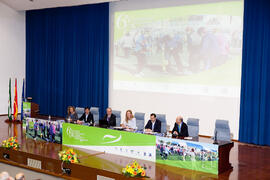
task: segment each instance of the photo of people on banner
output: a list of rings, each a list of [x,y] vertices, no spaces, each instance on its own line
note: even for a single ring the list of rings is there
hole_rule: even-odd
[[[156,162],[168,165],[180,167],[188,169],[197,170],[217,174],[218,172],[218,145],[197,142],[187,141],[176,139],[157,137],[156,140]]]
[[[51,142],[60,143],[61,145],[62,141],[62,125],[64,121],[60,120],[61,121],[52,121],[39,119],[31,118],[25,118],[27,119],[23,120],[23,127],[27,137],[29,138],[33,138],[35,140],[41,140]]]

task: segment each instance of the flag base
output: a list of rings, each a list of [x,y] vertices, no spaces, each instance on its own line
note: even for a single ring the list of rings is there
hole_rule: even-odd
[[[6,118],[5,123],[12,124],[22,124],[22,121],[18,120],[13,121],[15,120],[9,121],[11,120],[7,119]]]

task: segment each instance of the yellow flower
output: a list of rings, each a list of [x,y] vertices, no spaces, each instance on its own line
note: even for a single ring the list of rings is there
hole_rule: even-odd
[[[131,173],[132,175],[133,171],[133,170],[130,166],[127,170],[127,172]]]

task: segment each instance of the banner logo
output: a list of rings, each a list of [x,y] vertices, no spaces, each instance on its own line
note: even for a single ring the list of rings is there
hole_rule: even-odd
[[[118,142],[120,141],[122,137],[120,133],[120,136],[117,138],[116,136],[110,135],[104,135],[103,140],[110,139],[112,140],[113,141],[104,142],[101,144],[106,144]],[[111,139],[116,139],[114,140]]]
[[[66,131],[66,133],[69,138],[73,138],[80,141],[87,141],[89,140],[85,139],[81,136],[85,135],[78,130],[74,130],[70,127],[68,127]]]

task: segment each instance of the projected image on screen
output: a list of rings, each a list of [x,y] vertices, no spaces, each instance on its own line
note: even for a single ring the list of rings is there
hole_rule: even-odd
[[[218,2],[220,3],[198,4],[172,7],[149,9],[126,11],[115,12],[114,23],[114,77],[113,88],[124,90],[160,92],[203,95],[238,97],[239,95],[240,79],[241,75],[242,31],[243,6],[242,2]]]

